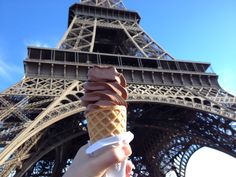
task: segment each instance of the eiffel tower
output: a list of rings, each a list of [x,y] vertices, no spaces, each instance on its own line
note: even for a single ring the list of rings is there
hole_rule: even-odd
[[[82,112],[86,109],[81,106],[80,98],[83,94],[83,87],[88,69],[94,65],[113,65],[127,78],[129,95],[128,102],[128,129],[136,135],[132,143],[133,151],[132,160],[136,167],[133,176],[139,176],[164,177],[170,174],[180,177],[184,177],[188,161],[193,153],[203,147],[209,147],[226,153],[236,158],[236,97],[223,90],[218,83],[216,74],[209,71],[210,63],[177,60],[160,46],[143,30],[139,24],[141,18],[137,12],[126,10],[122,0],[81,0],[81,2],[73,4],[69,9],[68,29],[56,48],[28,47],[28,55],[24,61],[25,75],[23,79],[0,94],[0,176],[5,177],[10,176],[19,177],[42,176],[50,176],[55,177],[62,176],[70,164],[78,149],[88,141],[86,122]]]

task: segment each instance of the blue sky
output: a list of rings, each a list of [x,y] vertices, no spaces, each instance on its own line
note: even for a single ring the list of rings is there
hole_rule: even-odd
[[[177,0],[149,0],[148,2],[143,0],[125,0],[124,2],[127,8],[138,11],[142,18],[141,25],[147,33],[172,55],[177,59],[181,59],[210,62],[214,71],[219,75],[219,81],[223,88],[236,95],[236,78],[234,69],[236,65],[236,1],[232,0]],[[21,79],[23,75],[23,66],[22,61],[26,55],[26,46],[33,45],[55,47],[58,42],[66,30],[68,15],[68,7],[76,1],[74,0],[65,0],[61,1],[57,0],[33,0],[35,1],[27,0],[0,0],[0,20],[1,24],[0,33],[0,90],[4,89]]]
[[[142,18],[141,25],[146,32],[159,44],[172,55],[178,59],[182,59],[198,61],[210,62],[214,71],[219,75],[219,81],[224,89],[236,95],[236,78],[235,74],[236,58],[236,0],[153,0],[124,0],[125,5],[129,9],[138,11]],[[27,46],[31,45],[49,47],[55,47],[66,30],[68,15],[68,7],[75,2],[80,2],[73,0],[5,0],[0,0],[0,91],[5,89],[22,78],[24,73],[23,70],[23,60],[26,56]],[[222,160],[225,164],[234,162],[236,165],[236,161],[232,161],[225,157],[226,161]],[[204,157],[209,151],[205,150],[198,157]],[[188,177],[193,177],[194,172],[192,172]]]

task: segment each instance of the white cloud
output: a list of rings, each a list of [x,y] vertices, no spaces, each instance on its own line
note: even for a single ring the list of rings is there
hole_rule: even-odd
[[[26,46],[31,46],[40,47],[49,48],[50,47],[47,43],[41,42],[37,40],[28,40],[24,42]]]

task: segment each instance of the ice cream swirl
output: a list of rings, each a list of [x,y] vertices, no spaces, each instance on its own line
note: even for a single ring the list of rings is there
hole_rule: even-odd
[[[125,100],[127,99],[128,95],[128,93],[125,87],[126,87],[126,81],[123,75],[124,74],[119,73],[114,67],[110,66],[103,67],[99,66],[95,66],[89,70],[88,73],[88,80],[84,85],[85,92],[83,97],[81,98],[83,107],[84,106],[86,106],[86,112],[92,111],[95,110],[100,107],[122,105],[127,107],[127,104]]]

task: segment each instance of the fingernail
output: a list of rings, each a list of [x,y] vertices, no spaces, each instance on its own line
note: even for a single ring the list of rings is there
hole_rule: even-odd
[[[124,145],[123,148],[122,148],[126,156],[130,156],[132,152],[130,146],[128,145]]]

